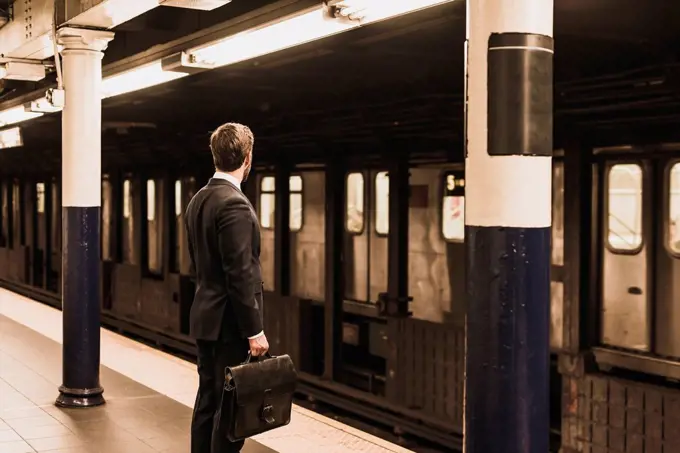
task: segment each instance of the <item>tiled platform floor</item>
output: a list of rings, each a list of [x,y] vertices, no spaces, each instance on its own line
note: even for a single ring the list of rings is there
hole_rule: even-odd
[[[89,409],[59,409],[53,405],[60,384],[61,368],[61,345],[20,324],[0,315],[0,453],[30,453],[39,452],[62,453],[189,453],[189,431],[191,412],[190,408],[105,367],[101,371],[101,379],[105,389],[106,405]],[[249,440],[243,453],[266,453],[274,450]]]

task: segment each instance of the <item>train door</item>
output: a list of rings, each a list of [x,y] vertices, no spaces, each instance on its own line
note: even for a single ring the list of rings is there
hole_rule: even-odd
[[[62,209],[61,202],[60,186],[57,180],[53,179],[50,184],[49,196],[50,204],[49,202],[50,220],[49,225],[50,229],[49,238],[49,256],[47,270],[47,290],[60,294],[61,290],[60,278],[61,272],[61,244],[62,240],[61,231],[61,224],[62,218],[61,213]]]
[[[302,173],[290,176],[289,184],[290,200],[289,228],[290,232],[290,285],[291,295],[301,298],[320,302],[325,300],[325,171],[307,171]]]
[[[653,294],[652,269],[652,256],[654,249],[654,237],[652,223],[654,193],[657,189],[652,185],[655,169],[653,164],[646,160],[606,162],[602,168],[602,202],[604,216],[601,220],[602,255],[601,264],[601,296],[602,300],[601,335],[602,342],[607,345],[649,352],[651,345],[650,326],[652,318],[650,307]]]
[[[654,348],[653,352],[659,355],[680,358],[680,297],[680,159],[673,159],[659,162],[655,169],[657,177],[655,181],[658,204],[654,218],[656,222],[655,231],[657,240],[655,250],[656,255],[655,264],[655,299]]]
[[[37,285],[34,281],[35,275],[34,271],[35,267],[40,265],[37,261],[36,248],[36,236],[35,234],[36,226],[34,222],[36,209],[35,208],[36,202],[35,183],[28,181],[24,181],[21,186],[23,201],[23,214],[24,244],[25,247],[24,252],[25,260],[23,272],[24,278],[23,282],[30,285]]]
[[[188,335],[190,328],[190,311],[194,296],[195,290],[195,285],[192,280],[192,272],[188,244],[188,239],[184,225],[185,221],[185,213],[189,203],[197,191],[196,179],[193,177],[185,177],[175,181],[174,190],[174,233],[175,237],[173,254],[173,272],[179,273],[179,301],[180,333]]]
[[[389,231],[389,174],[382,170],[366,170],[362,171],[350,171],[345,178],[345,207],[343,253],[344,302],[342,355],[343,359],[343,382],[349,385],[374,394],[383,394],[388,353],[385,340],[386,332],[386,321],[379,316],[377,303],[381,293],[387,292],[387,263],[388,259],[387,238]]]
[[[602,342],[607,345],[646,352],[668,357],[680,357],[680,330],[676,329],[680,321],[680,160],[663,157],[659,159],[610,163],[604,166],[604,204],[606,215],[603,221],[602,300]]]
[[[11,211],[10,207],[9,188],[9,183],[5,180],[0,182],[0,278],[6,278],[8,264],[7,263],[10,247],[11,249],[10,227],[11,223],[10,216]]]
[[[351,302],[368,303],[376,304],[380,293],[387,291],[387,237],[389,230],[389,177],[387,171],[365,171],[363,172],[350,172],[346,178],[346,194],[347,206],[345,224],[344,263],[345,299]]]
[[[115,260],[115,234],[116,230],[114,200],[114,185],[109,174],[102,175],[101,202],[101,218],[100,229],[102,272],[102,308],[109,311],[113,305],[113,272]]]

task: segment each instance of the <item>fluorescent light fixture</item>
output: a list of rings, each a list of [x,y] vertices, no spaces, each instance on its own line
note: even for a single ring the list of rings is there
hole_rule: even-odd
[[[354,28],[448,2],[453,0],[349,0],[341,2],[334,2],[335,7],[348,12],[347,18],[357,20],[339,20],[328,17],[324,6],[306,10],[298,14],[284,18],[278,22],[242,32],[200,47],[187,51],[196,62],[217,67],[232,64],[285,49],[340,33]]]
[[[162,66],[162,62],[159,60],[118,74],[107,77],[103,80],[102,87],[102,99],[103,99],[140,90],[175,80],[189,75],[183,72],[165,71]]]
[[[4,149],[23,146],[23,140],[21,130],[19,127],[13,127],[13,128],[2,130],[0,130],[0,149]]]
[[[360,24],[365,25],[376,22],[389,19],[414,12],[431,7],[447,3],[455,0],[392,0],[388,1],[384,0],[347,0],[342,2],[349,8],[357,11],[362,18]]]
[[[161,60],[161,66],[164,71],[168,71],[183,72],[189,74],[193,74],[214,68],[212,65],[194,61],[194,57],[184,52],[179,52],[179,53],[166,57]]]
[[[25,121],[39,117],[43,115],[43,113],[31,112],[27,112],[22,104],[18,106],[14,107],[0,112],[0,127],[16,124]]]
[[[45,78],[45,67],[40,63],[31,63],[11,61],[0,63],[0,79],[37,82]]]

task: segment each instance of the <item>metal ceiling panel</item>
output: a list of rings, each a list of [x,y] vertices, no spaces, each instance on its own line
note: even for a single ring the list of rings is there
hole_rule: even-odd
[[[14,3],[13,20],[0,29],[0,54],[6,57],[40,59],[49,58],[53,53],[51,37],[53,22],[54,0],[19,0]]]
[[[159,6],[159,0],[59,0],[64,6],[58,22],[62,25],[86,27],[105,29],[110,29],[131,19],[147,12]]]

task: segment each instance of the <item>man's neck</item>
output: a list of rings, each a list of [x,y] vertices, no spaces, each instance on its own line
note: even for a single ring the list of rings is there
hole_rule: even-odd
[[[243,172],[241,169],[231,172],[225,172],[218,169],[216,169],[216,173],[229,176],[238,182],[239,186],[242,182],[243,178]]]

